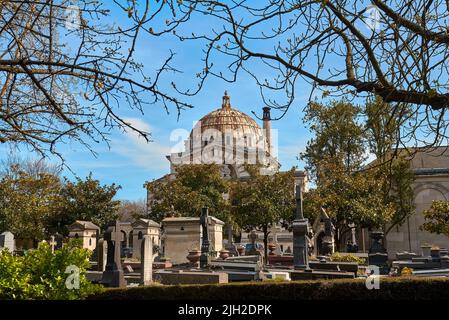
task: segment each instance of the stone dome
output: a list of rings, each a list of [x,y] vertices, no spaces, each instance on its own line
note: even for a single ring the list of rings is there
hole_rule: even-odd
[[[200,119],[191,132],[191,137],[195,133],[207,134],[206,131],[218,131],[222,133],[229,132],[235,137],[243,137],[247,136],[250,137],[256,141],[259,139],[263,139],[263,131],[261,128],[251,117],[244,113],[231,107],[230,98],[225,91],[223,99],[222,107],[205,115]]]

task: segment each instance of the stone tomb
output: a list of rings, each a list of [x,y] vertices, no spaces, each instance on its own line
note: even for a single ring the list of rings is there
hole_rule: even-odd
[[[176,264],[187,263],[188,261],[186,257],[192,249],[200,249],[202,233],[201,229],[200,218],[188,217],[172,217],[166,218],[162,221],[162,227],[164,231],[163,238],[163,250],[165,258],[170,258],[171,263]],[[223,247],[223,228],[224,222],[214,217],[209,217],[208,221],[208,225],[210,245],[210,249],[214,257],[218,256],[219,252]]]
[[[140,250],[144,236],[146,235],[150,236],[150,239],[154,245],[159,245],[160,225],[154,221],[149,219],[145,219],[141,218],[132,223],[133,233],[132,231],[133,239],[133,258],[137,259],[141,259],[141,250]]]
[[[0,249],[9,249],[7,250],[11,253],[13,253],[15,249],[15,243],[14,236],[11,232],[7,231],[6,231],[0,234]]]
[[[90,249],[88,250],[95,251],[97,244],[97,233],[101,230],[98,226],[88,221],[84,221],[78,220],[69,226],[68,225],[69,233],[69,237],[72,238],[81,239],[83,248]]]
[[[154,279],[159,282],[163,284],[169,285],[184,284],[211,284],[228,283],[228,274],[223,272],[218,272],[210,271],[212,272],[196,271],[192,270],[188,271],[182,270],[160,270],[155,272]]]

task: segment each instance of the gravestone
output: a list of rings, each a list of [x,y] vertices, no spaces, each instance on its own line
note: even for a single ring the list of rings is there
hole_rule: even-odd
[[[324,256],[325,255],[332,255],[334,251],[334,243],[333,243],[335,227],[333,225],[331,220],[325,212],[324,208],[320,208],[325,214],[324,222],[325,230],[325,235],[322,242],[322,246],[321,250]]]
[[[236,245],[233,242],[233,230],[232,225],[228,225],[228,241],[225,247],[225,249],[229,251],[230,256],[239,256]]]
[[[145,235],[142,240],[141,247],[141,285],[148,285],[152,283],[152,275],[153,253],[153,241],[150,235]]]
[[[378,266],[380,270],[380,274],[389,274],[389,268],[387,263],[388,259],[388,255],[385,248],[383,243],[383,239],[384,233],[381,231],[373,231],[371,233],[372,243],[368,255],[368,261],[369,265],[373,265]]]
[[[54,253],[56,245],[57,244],[55,240],[55,236],[51,236],[49,244],[51,248],[52,253]]]
[[[11,232],[7,231],[6,231],[1,234],[0,235],[0,249],[4,249],[4,248],[8,249],[9,252],[12,253],[15,251],[15,245],[14,236]]]
[[[64,236],[58,233],[56,233],[54,237],[55,237],[55,242],[56,242],[55,246],[55,250],[61,249],[63,245],[64,237]]]
[[[98,261],[98,271],[102,271],[101,272],[105,271],[105,269],[107,262],[107,241],[106,241],[103,239],[99,239],[97,249],[98,247],[98,257],[97,255]]]
[[[275,248],[274,253],[275,255],[280,256],[282,253],[282,251],[278,241],[278,235],[276,232],[273,236],[273,243],[275,244]]]
[[[107,241],[107,263],[102,278],[101,283],[108,287],[125,287],[126,283],[121,263],[120,247],[121,237],[119,225],[118,221],[114,222],[116,223],[111,223],[108,227],[104,235],[104,240]]]
[[[245,251],[245,255],[260,255],[260,253],[256,248],[256,241],[258,238],[258,237],[257,233],[253,230],[248,236],[248,237],[251,242],[251,248],[246,253]]]
[[[210,262],[210,246],[208,228],[208,207],[203,207],[200,219],[200,222],[202,229],[201,254],[200,261],[200,268],[204,268],[208,266]]]
[[[301,186],[297,184],[296,189],[296,216],[293,222],[293,247],[294,265],[295,269],[309,269],[308,262],[308,240],[307,236],[309,233],[308,219],[304,218],[303,213],[302,193]]]

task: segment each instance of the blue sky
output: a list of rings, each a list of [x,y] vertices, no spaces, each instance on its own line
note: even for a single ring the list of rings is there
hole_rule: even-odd
[[[183,111],[178,121],[176,109],[167,114],[162,105],[151,105],[145,111],[144,115],[134,111],[125,109],[118,112],[139,128],[151,132],[153,142],[147,143],[132,132],[124,133],[112,132],[110,146],[104,143],[92,145],[97,153],[96,157],[79,144],[60,145],[59,149],[71,170],[64,170],[63,175],[73,180],[75,176],[86,177],[90,172],[104,184],[116,183],[122,186],[116,198],[132,200],[145,198],[144,182],[157,178],[169,172],[169,162],[165,157],[178,141],[170,141],[170,134],[178,128],[190,132],[194,122],[206,114],[220,107],[223,94],[227,89],[233,107],[250,115],[253,110],[261,117],[261,110],[264,105],[258,87],[252,78],[242,72],[236,83],[229,84],[219,79],[209,78],[201,92],[188,100],[195,108]],[[150,73],[162,63],[172,49],[176,54],[174,64],[183,70],[182,74],[166,74],[164,82],[167,87],[172,80],[193,89],[196,85],[195,73],[202,68],[201,57],[202,43],[194,42],[183,42],[165,37],[156,39],[144,34],[140,38],[136,50],[135,58],[144,64],[144,70]],[[272,123],[272,128],[278,130],[279,158],[283,171],[295,166],[304,167],[296,158],[303,149],[310,135],[302,122],[302,111],[307,101],[309,90],[306,83],[298,82],[297,99],[285,117]],[[126,13],[115,11],[113,19],[120,23],[126,18]],[[6,156],[9,146],[2,145],[0,149],[0,160]],[[26,157],[34,157],[23,146],[19,152]],[[196,28],[202,26],[194,24],[188,27]],[[274,110],[272,117],[280,116]],[[266,49],[271,50],[267,43]],[[267,77],[274,76],[267,73]],[[255,120],[261,125],[261,121]],[[162,91],[167,88],[161,87]]]

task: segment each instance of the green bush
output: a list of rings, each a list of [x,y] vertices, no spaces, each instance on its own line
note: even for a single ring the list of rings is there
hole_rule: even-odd
[[[355,262],[359,264],[365,264],[365,259],[361,257],[359,257],[355,255],[350,253],[342,254],[338,252],[334,252],[330,257],[330,261],[339,262]]]
[[[355,279],[301,281],[283,282],[255,282],[208,285],[185,285],[151,286],[122,289],[107,289],[101,293],[87,298],[94,300],[211,300],[290,300],[294,299],[301,300],[367,300],[371,299],[384,300],[416,300],[449,299],[449,279],[441,278],[381,278],[379,289],[368,290],[365,284],[365,280]]]
[[[0,250],[0,299],[81,299],[85,298],[89,295],[100,292],[102,287],[89,282],[86,277],[86,271],[89,266],[89,257],[91,253],[89,250],[80,248],[76,242],[70,242],[60,249],[52,253],[51,249],[48,243],[42,242],[36,250],[29,250],[25,256],[14,256],[6,250]],[[67,289],[66,281],[71,273],[65,273],[67,267],[72,265],[79,268],[79,289]]]

